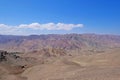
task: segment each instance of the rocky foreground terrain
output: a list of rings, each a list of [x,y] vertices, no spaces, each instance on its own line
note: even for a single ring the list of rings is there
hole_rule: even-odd
[[[112,35],[106,35],[86,34],[67,34],[65,35],[43,35],[37,36],[39,35],[25,36],[16,36],[0,35],[0,80],[120,80],[120,36]]]

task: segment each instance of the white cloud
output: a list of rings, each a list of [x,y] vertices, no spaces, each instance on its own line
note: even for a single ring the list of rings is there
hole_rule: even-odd
[[[22,24],[17,27],[20,28],[26,28],[37,29],[44,30],[42,29],[49,30],[72,30],[74,28],[78,28],[76,27],[80,28],[83,27],[83,24],[71,24],[57,23],[58,24],[52,23],[41,24],[37,23],[34,23],[30,24]]]
[[[32,34],[32,32],[34,32],[36,33],[36,29],[38,31],[39,30],[40,31],[47,30],[51,31],[49,30],[64,30],[68,31],[73,29],[76,28],[82,28],[83,26],[83,24],[72,24],[58,23],[57,24],[53,23],[39,24],[41,23],[33,23],[29,24],[22,24],[15,26],[8,25],[4,24],[0,24],[0,34],[13,34],[17,35],[15,34],[19,35],[17,34],[21,35],[28,34]],[[29,29],[33,31],[31,32],[30,30],[29,32]]]
[[[8,26],[4,24],[0,24],[0,28],[8,28]]]

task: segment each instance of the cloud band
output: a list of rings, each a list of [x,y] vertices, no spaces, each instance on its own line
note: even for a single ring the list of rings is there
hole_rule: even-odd
[[[5,33],[11,33],[9,34],[17,32],[22,32],[23,30],[27,30],[26,31],[30,29],[34,31],[38,30],[42,30],[40,31],[45,30],[50,30],[48,31],[53,30],[64,30],[69,31],[75,28],[82,28],[83,26],[83,24],[72,24],[58,23],[54,24],[56,23],[48,23],[44,24],[36,23],[33,23],[29,24],[22,24],[15,26],[8,25],[4,24],[0,24],[0,34],[5,34],[3,33],[7,34]]]

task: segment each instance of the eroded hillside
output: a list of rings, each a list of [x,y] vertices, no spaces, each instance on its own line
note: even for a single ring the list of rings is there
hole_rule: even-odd
[[[1,48],[0,55],[0,80],[120,80],[120,52],[120,36],[110,35],[105,35],[85,34],[68,34],[64,35],[44,35],[36,36],[38,35],[26,36],[7,36],[1,35],[0,38],[0,50]]]

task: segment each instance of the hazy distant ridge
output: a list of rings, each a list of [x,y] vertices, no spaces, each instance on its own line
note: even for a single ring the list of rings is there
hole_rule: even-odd
[[[25,51],[30,51],[39,50],[43,48],[55,48],[67,50],[72,50],[79,49],[79,50],[83,49],[87,48],[85,49],[94,48],[109,48],[120,47],[120,36],[118,35],[105,35],[89,34],[68,34],[60,35],[54,34],[51,34],[47,35],[36,35],[24,36],[20,36],[4,35],[0,35],[0,49],[7,50]]]

